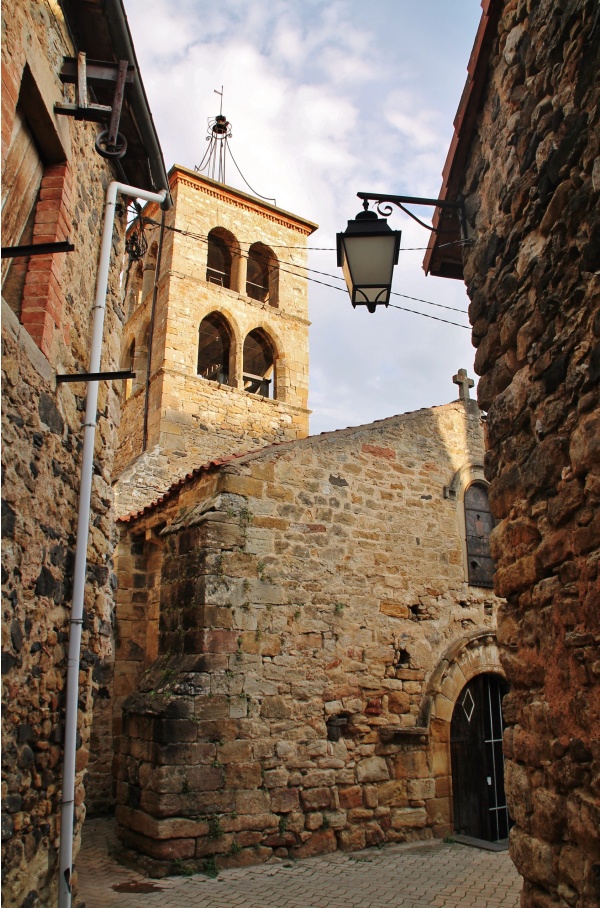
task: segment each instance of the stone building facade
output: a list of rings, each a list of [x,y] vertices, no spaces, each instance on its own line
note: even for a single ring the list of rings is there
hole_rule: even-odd
[[[295,856],[445,835],[453,830],[452,753],[461,743],[451,739],[454,716],[461,712],[472,718],[471,694],[483,680],[497,693],[503,685],[495,640],[496,600],[491,589],[470,584],[466,535],[465,514],[465,489],[483,487],[483,437],[480,411],[472,401],[462,401],[206,464],[175,485],[158,502],[121,521],[115,681],[117,816],[121,837],[152,874],[161,875],[177,869],[245,865],[277,856]]]
[[[82,423],[86,383],[57,383],[57,375],[88,371],[92,309],[107,183],[122,178],[144,189],[167,188],[162,158],[150,173],[146,161],[161,152],[152,129],[152,143],[143,138],[132,122],[149,123],[149,111],[127,91],[120,129],[131,150],[118,167],[95,153],[96,124],[57,115],[54,105],[66,99],[60,74],[65,58],[74,58],[79,50],[108,63],[127,55],[127,26],[110,33],[104,9],[92,10],[80,4],[20,0],[2,12],[2,247],[73,241],[75,251],[3,259],[2,278],[2,699],[2,855],[3,905],[32,907],[55,904],[68,630],[79,485]],[[116,382],[104,382],[100,389],[96,454],[80,681],[80,715],[76,797],[77,836],[85,813],[83,774],[88,760],[92,706],[103,691],[105,662],[111,652],[114,585],[112,556],[115,539],[111,470],[120,410]],[[119,303],[119,254],[123,248],[126,219],[118,216],[113,241],[115,263],[110,273],[103,366],[108,371],[118,367],[123,316]],[[109,3],[116,19],[124,23],[121,3]],[[69,86],[67,100],[75,101]]]
[[[471,243],[464,249],[464,263],[451,276],[464,276],[470,297],[480,406],[488,411],[486,467],[492,509],[499,522],[491,541],[497,567],[496,592],[507,600],[500,608],[498,632],[501,659],[512,689],[505,701],[506,780],[510,809],[515,821],[509,848],[524,881],[523,908],[588,907],[600,905],[600,626],[599,622],[600,466],[600,287],[598,278],[600,213],[600,23],[597,3],[592,0],[521,2],[484,3],[484,14],[444,176],[442,198],[465,197]],[[435,274],[453,270],[434,244],[425,265]]]
[[[119,514],[141,509],[194,467],[214,458],[308,435],[308,344],[307,239],[317,225],[178,165],[169,172],[174,207],[166,216],[163,232],[157,223],[159,213],[149,205],[145,213],[147,254],[129,269],[126,302],[127,320],[123,337],[122,362],[135,367],[136,379],[127,390],[115,470]]]

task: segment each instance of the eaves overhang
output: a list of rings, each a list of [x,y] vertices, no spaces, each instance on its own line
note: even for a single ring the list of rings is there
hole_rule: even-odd
[[[482,14],[467,68],[468,75],[454,120],[454,132],[442,174],[442,185],[438,199],[455,202],[458,198],[487,81],[490,52],[497,33],[497,28],[503,4],[502,0],[481,0]],[[460,228],[458,221],[451,210],[436,208],[431,222],[437,233],[432,232],[423,263],[425,274],[463,280],[463,267]]]
[[[138,63],[122,0],[59,0],[77,52],[84,51],[90,60],[113,62],[126,59],[134,69],[134,81],[126,90],[119,128],[127,140],[127,153],[116,163],[120,178],[129,184],[156,192],[169,189],[169,182],[160,144],[141,77]],[[111,105],[113,90],[109,87],[97,85],[94,90],[97,103]]]

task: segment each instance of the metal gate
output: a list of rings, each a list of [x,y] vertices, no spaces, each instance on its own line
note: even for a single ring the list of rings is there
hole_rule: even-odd
[[[451,749],[455,832],[490,841],[498,842],[507,838],[511,823],[508,813],[504,784],[504,761],[502,747],[503,722],[501,708],[502,699],[508,688],[507,682],[497,674],[482,674],[472,679],[464,688],[456,701],[451,722]]]

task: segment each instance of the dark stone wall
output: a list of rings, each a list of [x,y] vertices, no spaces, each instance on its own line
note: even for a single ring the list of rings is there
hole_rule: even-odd
[[[600,744],[599,643],[600,443],[599,381],[600,377],[599,209],[600,171],[599,85],[600,13],[596,0],[512,0],[504,4],[490,63],[489,82],[463,184],[473,241],[464,256],[479,385],[479,405],[488,412],[486,468],[491,506],[499,523],[491,539],[497,567],[496,592],[507,599],[500,613],[498,634],[503,662],[512,689],[505,701],[506,719],[507,791],[515,824],[511,838],[511,854],[524,879],[523,908],[600,904]]]

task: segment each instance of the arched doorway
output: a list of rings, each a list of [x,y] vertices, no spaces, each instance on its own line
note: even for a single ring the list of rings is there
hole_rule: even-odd
[[[503,722],[501,707],[502,698],[508,691],[507,681],[497,674],[483,673],[472,678],[461,691],[454,706],[450,730],[454,819],[455,833],[495,842],[506,840],[511,823],[508,814],[504,784],[504,761],[502,747]]]

